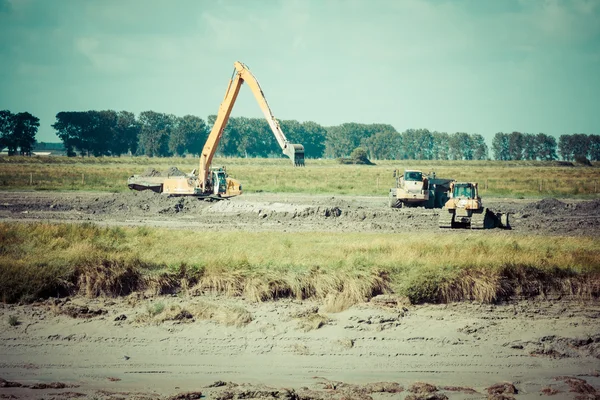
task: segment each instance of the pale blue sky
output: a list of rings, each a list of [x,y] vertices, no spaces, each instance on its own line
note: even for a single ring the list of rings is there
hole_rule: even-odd
[[[138,112],[150,110],[178,115],[193,114],[204,118],[217,112],[236,59],[247,64],[258,79],[277,119],[311,120],[325,126],[349,122],[390,124],[400,131],[411,128],[483,134],[488,140],[498,131],[542,132],[556,136],[567,133],[600,133],[600,0],[172,0],[0,0],[0,108],[14,112],[29,111],[40,118],[39,141],[58,141],[51,126],[58,111],[111,109]],[[263,117],[249,90],[243,87],[232,116]]]

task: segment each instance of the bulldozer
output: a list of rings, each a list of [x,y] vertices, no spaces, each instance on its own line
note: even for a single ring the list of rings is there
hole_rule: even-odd
[[[474,182],[452,182],[450,185],[450,197],[440,212],[439,223],[439,228],[459,228],[482,229],[490,229],[497,228],[510,229],[508,213],[496,213],[484,207],[478,190],[478,183]]]
[[[304,145],[290,143],[281,129],[279,123],[272,113],[262,90],[257,80],[246,65],[238,61],[234,65],[234,70],[226,91],[224,99],[221,104],[214,124],[200,155],[199,169],[184,176],[160,177],[145,177],[133,174],[128,180],[128,187],[133,190],[152,190],[156,192],[176,196],[195,196],[199,198],[214,199],[228,198],[242,194],[242,187],[239,181],[229,177],[224,167],[211,167],[212,161],[228,121],[242,84],[246,82],[258,103],[284,155],[290,158],[294,166],[304,166]]]

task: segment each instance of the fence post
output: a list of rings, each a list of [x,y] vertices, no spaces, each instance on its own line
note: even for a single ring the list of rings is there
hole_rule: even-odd
[[[34,174],[30,173],[30,186],[34,185],[33,184],[33,175]]]
[[[84,173],[82,173],[81,177],[82,181],[81,179],[81,184],[84,185]]]

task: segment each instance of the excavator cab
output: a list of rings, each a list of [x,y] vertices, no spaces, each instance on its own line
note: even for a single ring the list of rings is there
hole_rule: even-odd
[[[227,176],[225,170],[221,168],[212,171],[213,177],[212,176],[213,186],[213,194],[218,195],[224,195],[227,190],[227,182],[226,180]]]

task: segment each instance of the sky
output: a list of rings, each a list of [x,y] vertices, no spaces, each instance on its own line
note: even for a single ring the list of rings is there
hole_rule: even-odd
[[[281,120],[313,121],[327,127],[347,122],[392,124],[399,133],[410,128],[482,134],[490,142],[495,132],[541,132],[556,136],[574,133],[600,134],[600,0],[125,0],[0,0],[0,110],[31,113],[41,119],[37,141],[59,142],[51,125],[59,111],[124,110],[136,113],[149,110],[181,116],[191,114],[205,119],[218,111],[236,60],[247,64],[260,83],[274,115]],[[263,117],[249,89],[243,87],[231,116]]]

